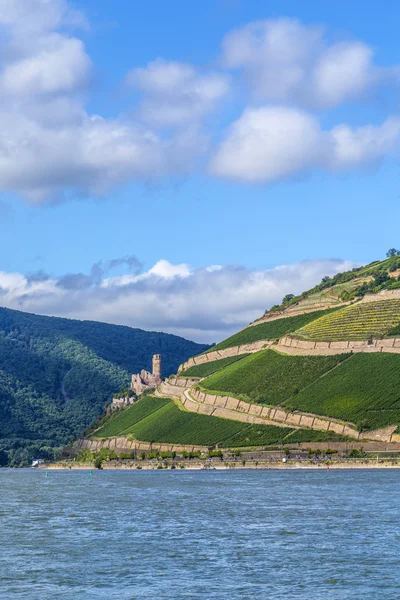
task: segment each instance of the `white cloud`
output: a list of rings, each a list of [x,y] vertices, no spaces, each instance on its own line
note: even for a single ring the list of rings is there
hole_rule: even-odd
[[[334,169],[362,167],[379,160],[398,145],[398,118],[388,119],[383,125],[354,128],[342,123],[328,131],[322,130],[316,117],[300,110],[298,106],[327,107],[358,97],[379,84],[400,80],[398,68],[379,68],[374,65],[372,49],[360,41],[342,41],[329,44],[321,27],[304,25],[293,19],[278,19],[252,23],[227,35],[223,42],[223,63],[227,69],[242,71],[255,97],[268,105],[248,109],[231,125],[219,147],[212,148],[210,131],[218,127],[214,114],[231,98],[232,78],[226,72],[196,67],[187,63],[157,59],[143,68],[134,68],[126,75],[126,83],[135,93],[131,116],[108,118],[88,112],[85,102],[93,76],[93,65],[75,28],[87,26],[84,17],[65,0],[0,0],[0,27],[2,35],[0,59],[0,190],[16,193],[34,204],[107,193],[111,189],[131,182],[192,173],[200,160],[206,163],[211,159],[211,170],[215,175],[250,183],[277,181],[317,168]],[[240,102],[244,94],[238,94],[235,99]]]
[[[278,18],[254,22],[228,33],[222,41],[222,64],[228,69],[241,71],[256,100],[261,101],[288,102],[296,104],[324,108],[333,106],[359,98],[377,85],[385,83],[400,83],[398,68],[379,68],[373,64],[374,52],[367,44],[356,40],[329,43],[323,27],[312,25],[305,25],[296,19]]]
[[[84,106],[82,93],[90,83],[92,76],[92,64],[81,40],[66,33],[65,27],[85,24],[83,17],[63,0],[3,0],[0,4],[0,26],[4,35],[0,60],[0,94],[2,98],[0,109],[0,189],[18,193],[33,203],[65,199],[72,195],[103,194],[111,188],[135,180],[153,179],[188,172],[197,156],[205,150],[206,139],[197,129],[188,129],[168,137],[162,136],[140,123],[119,117],[113,119],[89,114]],[[211,78],[203,81],[200,77],[203,103],[212,103],[218,96],[218,83]]]
[[[231,125],[226,136],[211,163],[211,170],[216,175],[250,183],[275,181],[303,171],[321,160],[321,156],[325,153],[325,143],[318,124],[314,118],[300,111],[283,107],[266,107],[255,109],[247,109],[239,119]]]
[[[207,72],[203,73],[189,64],[158,59],[148,64],[146,68],[135,68],[128,73],[126,79],[127,84],[142,91],[145,96],[139,107],[139,114],[144,121],[160,126],[185,126],[189,123],[193,126],[196,122],[208,114],[214,111],[229,92],[230,84],[228,76],[217,73]]]
[[[34,95],[41,94],[68,93],[85,86],[89,81],[91,70],[91,61],[85,52],[83,44],[80,40],[55,34],[51,34],[39,40],[34,54],[15,60],[5,67],[0,80],[0,90],[2,94],[30,94]]]
[[[250,270],[240,266],[193,268],[186,264],[174,265],[165,260],[161,260],[142,275],[127,275],[100,280],[96,277],[81,274],[67,275],[60,278],[26,277],[20,274],[0,272],[0,301],[3,306],[35,313],[94,320],[174,333],[199,341],[213,342],[223,339],[262,315],[265,309],[278,302],[288,293],[299,293],[320,282],[323,276],[350,269],[355,265],[349,261],[337,260],[324,260],[306,261],[291,265],[282,265],[268,270]],[[73,285],[65,285],[67,279],[71,282],[73,277]]]
[[[214,175],[248,183],[269,183],[300,175],[313,169],[342,170],[353,168],[362,168],[382,159],[385,155],[395,150],[400,142],[400,118],[390,118],[380,126],[366,126],[353,129],[346,125],[340,125],[330,130],[322,130],[317,119],[311,115],[294,108],[268,106],[260,108],[248,108],[238,120],[231,125],[210,163],[210,170]]]

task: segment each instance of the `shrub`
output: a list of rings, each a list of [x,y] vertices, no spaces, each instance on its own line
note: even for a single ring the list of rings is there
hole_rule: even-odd
[[[212,450],[208,452],[208,456],[211,458],[212,457],[218,457],[222,458],[223,454],[224,453],[220,450]]]
[[[97,456],[94,462],[94,465],[96,469],[102,469],[102,465],[103,461],[101,457],[99,456]]]

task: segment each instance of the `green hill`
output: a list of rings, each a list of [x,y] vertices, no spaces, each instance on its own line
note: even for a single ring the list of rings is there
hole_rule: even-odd
[[[367,438],[390,441],[392,435],[400,431],[400,351],[400,346],[393,337],[400,334],[400,255],[395,255],[385,260],[322,279],[321,283],[298,296],[287,295],[282,303],[273,307],[255,322],[205,352],[213,355],[199,355],[197,361],[188,361],[178,374],[182,378],[199,377],[196,387],[209,395],[206,400],[202,394],[191,395],[197,401],[185,402],[185,407],[194,411],[198,410],[197,403],[218,401],[229,418],[223,419],[181,409],[180,404],[162,403],[148,415],[142,404],[110,419],[96,435],[101,436],[130,434],[137,440],[157,442],[186,443],[234,447],[238,445],[265,446],[277,443],[327,441],[332,433],[325,430],[330,418],[336,420],[330,427],[340,430],[344,423],[351,424],[347,431],[358,429]],[[274,425],[250,425],[240,420],[246,410],[243,402],[279,408],[276,418],[284,421],[286,413],[307,413],[303,421],[309,429],[278,428]],[[181,396],[182,388],[171,382],[164,385],[165,395],[172,393]],[[250,414],[259,415],[262,408],[253,407]],[[275,419],[275,411],[267,412],[269,419]],[[264,340],[268,349],[259,350]],[[213,396],[231,397],[223,401]],[[251,348],[252,342],[262,342]],[[386,428],[381,434],[375,430]],[[232,347],[238,347],[232,356]],[[240,405],[231,398],[242,401]]]
[[[265,350],[248,356],[242,360],[225,368],[201,382],[201,387],[211,393],[224,393],[250,402],[271,405],[278,405],[307,386],[338,365],[350,355],[346,354],[330,356],[289,356],[270,350]]]
[[[216,446],[233,448],[242,447],[267,446],[285,443],[296,443],[300,441],[338,441],[346,439],[332,432],[320,432],[309,430],[298,430],[288,427],[281,427],[270,425],[255,425],[227,419],[188,412],[180,408],[170,399],[148,396],[141,399],[134,405],[111,417],[102,428],[92,435],[92,439],[103,439],[111,436],[126,435],[141,441],[177,444],[190,444],[204,446]]]
[[[206,350],[208,346],[195,343],[173,335],[145,331],[122,326],[41,316],[0,308],[0,409],[2,416],[0,423],[0,448],[9,452],[11,464],[16,465],[25,463],[33,456],[52,456],[52,447],[64,445],[77,436],[96,419],[114,393],[129,382],[131,373],[150,368],[152,353],[161,353],[163,358],[163,369],[165,376],[175,372],[179,364],[190,356]]]

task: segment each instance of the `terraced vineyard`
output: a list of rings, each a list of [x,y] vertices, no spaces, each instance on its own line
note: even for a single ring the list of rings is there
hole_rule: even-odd
[[[97,438],[105,438],[120,435],[125,435],[126,430],[146,417],[168,404],[169,400],[164,398],[153,397],[149,397],[127,408],[120,412],[114,413],[100,430],[94,433],[92,437]]]
[[[366,303],[361,303],[344,308],[338,311],[324,316],[305,325],[295,332],[295,336],[306,339],[319,341],[360,340],[364,340],[373,337],[379,337],[383,336],[389,332],[393,333],[393,329],[400,323],[400,300],[393,299]]]
[[[329,356],[300,356],[284,355],[269,349],[248,356],[242,360],[233,364],[204,380],[200,384],[201,388],[213,393],[224,393],[231,394],[246,401],[277,405],[310,384],[349,356],[348,354]]]
[[[223,368],[240,360],[247,356],[249,356],[246,354],[236,356],[223,358],[223,359],[212,361],[198,365],[193,366],[184,371],[179,373],[179,377],[187,378],[194,377],[207,377],[214,373],[223,369]]]
[[[271,321],[262,323],[258,325],[250,326],[207,350],[209,352],[216,350],[220,350],[231,347],[245,344],[261,340],[270,340],[277,339],[289,333],[293,332],[320,317],[338,309],[333,309],[318,311],[296,316],[278,319]]]
[[[345,361],[338,367],[299,393],[282,404],[285,409],[304,411],[352,422],[361,427],[375,429],[400,423],[400,356],[395,354],[378,353],[374,354],[355,354]]]
[[[181,409],[169,398],[157,398],[148,396],[142,399],[136,404],[114,417],[100,430],[93,435],[93,439],[122,435],[131,435],[136,439],[143,441],[178,444],[188,444],[210,446],[218,444],[222,447],[233,447],[266,446],[284,443],[290,434],[298,433],[293,428],[264,425],[254,425],[241,422],[193,413]],[[318,441],[320,432],[309,430],[302,430],[304,441]],[[331,432],[328,440],[339,441],[345,439]]]
[[[318,431],[316,430],[311,432],[305,429],[299,429],[294,431],[284,438],[284,443],[288,444],[314,442],[350,441],[354,441],[354,439],[344,436],[336,434],[330,431]]]

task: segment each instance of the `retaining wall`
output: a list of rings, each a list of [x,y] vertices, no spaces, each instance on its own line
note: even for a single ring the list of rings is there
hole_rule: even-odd
[[[166,452],[171,451],[175,451],[178,453],[185,451],[189,452],[194,451],[207,451],[209,447],[203,446],[170,444],[162,443],[152,443],[135,440],[133,441],[124,436],[123,436],[100,440],[94,440],[82,439],[78,440],[77,445],[78,449],[87,449],[94,452],[97,452],[103,448],[107,448],[115,451],[117,455],[123,453],[129,453],[135,450],[138,451],[151,451],[157,450]]]
[[[279,426],[286,426],[296,428],[310,428],[315,430],[332,431],[341,435],[345,435],[354,438],[359,439],[360,435],[355,429],[347,425],[331,419],[299,412],[293,413],[287,412],[279,408],[262,406],[245,402],[230,396],[220,396],[208,394],[201,390],[192,389],[189,394],[198,402],[193,402],[186,393],[183,399],[185,407],[196,412],[200,412],[198,405],[205,405],[209,408],[215,407],[216,411],[204,413],[222,417],[221,409],[224,413],[225,418],[267,424],[267,421],[271,424]],[[387,438],[382,441],[389,441],[390,436],[382,432],[375,439]],[[237,419],[240,414],[250,417],[250,420],[244,419]]]

